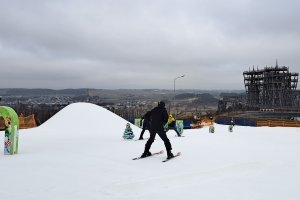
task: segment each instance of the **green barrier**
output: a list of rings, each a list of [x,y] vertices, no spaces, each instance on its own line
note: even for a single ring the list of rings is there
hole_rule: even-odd
[[[137,127],[142,128],[143,126],[143,120],[140,118],[136,118],[134,122],[134,123]]]
[[[19,119],[17,114],[12,108],[4,106],[0,106],[0,118],[1,116],[4,120],[5,126],[5,133],[4,150],[4,154],[6,155],[10,155],[17,154],[18,152],[18,141],[19,123]]]
[[[209,125],[209,133],[215,133],[215,128],[212,124],[210,127]]]
[[[183,120],[176,120],[176,128],[177,130],[180,134],[181,136],[183,133],[184,127]]]
[[[228,130],[230,131],[228,132],[233,132],[233,125],[229,125]]]

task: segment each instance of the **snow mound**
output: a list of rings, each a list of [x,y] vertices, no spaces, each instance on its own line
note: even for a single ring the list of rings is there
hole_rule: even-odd
[[[59,132],[60,130],[65,131],[92,130],[111,131],[112,127],[116,130],[121,130],[125,128],[127,121],[117,115],[106,109],[97,105],[89,103],[75,103],[69,105],[60,111],[46,122],[39,127],[45,129],[50,129],[57,128]]]

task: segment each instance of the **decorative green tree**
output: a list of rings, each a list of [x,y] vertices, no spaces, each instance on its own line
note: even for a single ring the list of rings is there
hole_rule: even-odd
[[[134,135],[129,123],[127,123],[126,126],[123,136],[124,139],[133,139],[135,135]]]

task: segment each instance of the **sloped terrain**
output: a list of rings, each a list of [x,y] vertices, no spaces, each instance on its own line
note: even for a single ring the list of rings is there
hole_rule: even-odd
[[[181,151],[183,155],[166,163],[160,162],[165,158],[166,154],[135,161],[131,158],[138,156],[142,153],[146,141],[123,141],[122,136],[127,122],[109,111],[96,105],[84,103],[79,103],[68,106],[38,128],[20,131],[19,154],[12,156],[0,155],[0,170],[2,179],[0,190],[1,199],[20,200],[29,200],[42,199],[46,200],[119,199],[194,199],[216,200],[225,199],[231,200],[282,199],[296,200],[300,199],[300,159],[300,129],[295,128],[241,127],[234,127],[234,132],[229,134],[227,126],[216,125],[214,134],[208,133],[208,128],[189,130],[185,130],[183,138],[175,137],[175,132],[169,130],[168,135],[173,146],[174,153]],[[163,143],[158,137],[151,148],[152,152],[164,149]],[[133,127],[137,139],[142,129]],[[145,137],[149,136],[147,131]],[[1,143],[0,148],[4,149]]]

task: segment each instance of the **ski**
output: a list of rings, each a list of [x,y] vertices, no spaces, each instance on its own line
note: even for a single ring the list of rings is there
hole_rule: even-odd
[[[168,158],[162,161],[162,162],[166,162],[181,155],[181,152],[179,152],[175,155],[174,156],[174,157],[168,159]]]
[[[163,154],[164,152],[162,149],[161,151],[154,153],[153,152],[151,156],[143,157],[146,158],[156,155]],[[133,158],[132,160],[144,159],[141,157],[135,157],[137,158]]]

